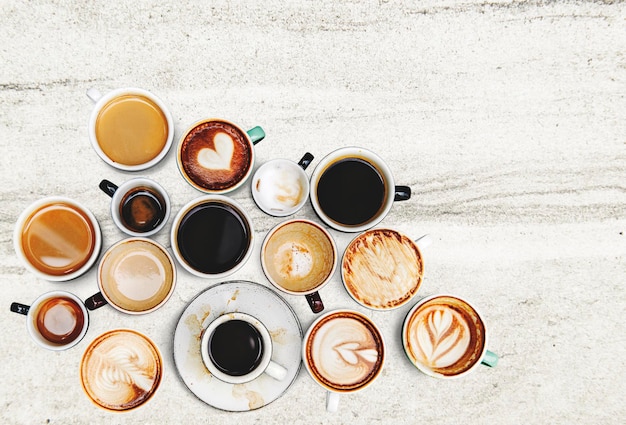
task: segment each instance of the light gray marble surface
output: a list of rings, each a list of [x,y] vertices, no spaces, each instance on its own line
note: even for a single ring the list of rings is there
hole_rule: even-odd
[[[3,332],[0,337],[0,422],[10,424],[164,423],[251,424],[500,423],[619,424],[626,422],[626,344],[623,320],[626,307],[626,3],[609,1],[307,1],[96,1],[90,2],[1,0],[0,5],[0,144],[1,150],[0,277]],[[396,204],[382,224],[418,237],[428,232],[435,240],[425,255],[425,280],[415,300],[397,311],[366,313],[382,328],[390,352],[381,378],[368,389],[342,399],[339,413],[324,412],[324,393],[302,369],[293,386],[277,401],[257,411],[236,414],[219,411],[196,399],[179,378],[172,357],[172,337],[179,315],[196,293],[217,282],[193,277],[181,269],[175,294],[161,310],[135,318],[106,307],[91,314],[90,332],[78,346],[61,354],[40,349],[28,338],[24,318],[8,311],[11,301],[28,303],[47,290],[63,288],[85,298],[97,290],[95,270],[70,283],[43,282],[25,270],[13,251],[12,232],[17,215],[31,202],[47,195],[66,195],[87,204],[101,224],[105,248],[123,237],[109,217],[109,199],[96,188],[103,177],[119,183],[138,174],[153,177],[169,191],[175,210],[199,195],[178,173],[173,149],[160,165],[137,174],[117,172],[98,158],[89,143],[86,124],[93,105],[84,92],[92,86],[104,91],[133,85],[153,91],[170,106],[178,137],[193,121],[210,116],[224,117],[248,127],[263,125],[268,137],[257,146],[258,164],[279,156],[296,160],[308,149],[319,159],[339,146],[358,145],[378,152],[391,167],[398,183],[412,186],[412,200]],[[482,368],[464,379],[446,382],[425,376],[409,363],[401,348],[400,329],[405,314],[418,298],[441,291],[469,298],[483,312],[490,332],[490,349],[501,356],[497,369]],[[81,389],[77,368],[84,349],[100,332],[119,327],[134,328],[152,337],[164,354],[165,378],[155,397],[147,405],[126,414],[111,414],[92,405]],[[365,311],[349,298],[337,273],[321,293],[328,309],[347,307]],[[280,220],[264,215],[254,204],[247,188],[231,194],[251,213],[259,239]],[[233,277],[268,284],[260,268],[257,243],[253,258]],[[305,329],[315,318],[302,298],[287,297]],[[354,236],[332,231],[341,251]],[[168,228],[154,238],[169,247]],[[309,204],[296,217],[316,218]]]

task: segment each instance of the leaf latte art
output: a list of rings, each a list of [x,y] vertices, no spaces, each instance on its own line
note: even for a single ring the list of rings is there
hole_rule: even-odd
[[[117,410],[126,410],[137,406],[149,399],[158,386],[161,378],[161,359],[155,347],[144,337],[131,331],[115,331],[103,335],[94,341],[85,353],[82,364],[81,373],[84,388],[93,401],[106,409]]]

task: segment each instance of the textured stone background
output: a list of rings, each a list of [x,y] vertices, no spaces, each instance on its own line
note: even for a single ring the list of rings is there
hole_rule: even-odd
[[[228,1],[37,1],[1,0],[0,5],[0,145],[1,149],[0,278],[3,331],[0,336],[0,419],[6,424],[159,423],[237,423],[241,424],[508,423],[625,423],[626,342],[624,335],[626,248],[626,3],[609,1],[371,1],[303,0],[252,2]],[[172,335],[181,312],[196,294],[213,283],[180,271],[175,295],[160,311],[132,318],[107,307],[93,313],[88,337],[75,348],[59,354],[40,349],[28,338],[23,317],[8,312],[10,301],[29,303],[42,292],[62,287],[84,298],[96,292],[95,270],[68,284],[41,281],[26,271],[13,252],[12,233],[16,217],[30,202],[47,195],[66,195],[87,204],[102,226],[105,248],[123,237],[110,220],[108,198],[96,188],[102,177],[119,182],[135,176],[112,169],[98,158],[88,142],[87,123],[92,105],[84,92],[91,86],[103,91],[135,85],[153,91],[171,107],[178,137],[193,121],[210,116],[224,117],[248,127],[263,125],[268,137],[257,146],[258,164],[278,156],[297,160],[307,149],[318,158],[341,146],[358,145],[377,151],[390,165],[398,183],[412,186],[412,200],[396,204],[383,223],[417,237],[429,232],[435,241],[426,254],[426,276],[418,297],[445,291],[468,298],[482,310],[490,331],[490,348],[502,356],[497,369],[482,368],[462,380],[442,381],[424,376],[408,362],[401,349],[400,326],[411,304],[392,312],[367,312],[383,330],[390,351],[383,374],[371,388],[342,399],[338,414],[324,412],[324,393],[303,370],[284,396],[263,409],[243,414],[223,413],[196,399],[178,377],[172,358]],[[79,388],[78,365],[83,349],[100,333],[119,326],[140,330],[156,341],[165,357],[166,378],[153,400],[133,412],[114,416],[93,406]],[[170,192],[175,210],[199,194],[179,176],[173,150],[161,164],[141,174],[157,179]],[[252,215],[259,240],[279,219],[266,216],[254,205],[247,187],[232,194]],[[328,308],[361,308],[347,296],[338,274],[321,292]],[[253,258],[233,277],[268,284],[258,263],[259,241]],[[289,298],[305,329],[314,319],[303,298]],[[340,250],[353,236],[333,232]],[[296,216],[315,218],[309,204]],[[169,248],[168,231],[154,237]]]

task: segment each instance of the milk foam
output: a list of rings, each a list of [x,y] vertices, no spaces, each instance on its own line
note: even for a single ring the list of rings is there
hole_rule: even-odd
[[[68,334],[74,330],[77,324],[77,319],[73,310],[68,306],[62,303],[59,303],[50,308],[45,314],[43,323],[45,328],[51,333],[57,335],[64,335]]]
[[[306,182],[303,182],[302,175],[297,165],[289,163],[277,162],[261,169],[261,173],[256,179],[253,188],[255,192],[257,201],[261,204],[264,209],[271,211],[282,212],[291,210],[301,203],[305,194],[305,188]]]
[[[166,272],[161,260],[155,256],[152,252],[142,250],[142,251],[131,252],[121,258],[112,268],[112,275],[114,284],[121,295],[131,300],[140,301],[146,300],[157,294],[161,288],[166,282]]]
[[[307,246],[296,242],[289,242],[280,246],[277,251],[275,256],[277,264],[279,264],[278,270],[283,279],[294,279],[306,277],[312,270],[314,260],[312,255]]]

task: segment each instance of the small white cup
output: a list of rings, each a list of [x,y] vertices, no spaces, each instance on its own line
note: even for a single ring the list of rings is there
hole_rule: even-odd
[[[147,237],[155,234],[164,228],[169,219],[171,210],[171,205],[169,197],[164,188],[155,181],[147,178],[135,178],[125,182],[118,187],[113,183],[107,180],[102,180],[99,186],[101,190],[112,198],[111,207],[111,215],[118,228],[123,232],[131,236],[140,237]],[[137,231],[128,227],[123,218],[121,205],[126,199],[127,195],[131,195],[131,193],[142,188],[150,193],[148,195],[161,205],[162,209],[159,213],[158,224],[149,230],[143,231]]]
[[[66,350],[78,344],[86,334],[89,323],[88,311],[82,301],[74,294],[64,291],[52,291],[41,295],[29,306],[15,302],[11,304],[11,311],[20,314],[27,316],[27,329],[33,341],[43,348],[55,351]],[[58,341],[56,342],[46,338],[38,326],[38,322],[43,326],[52,322],[56,327],[55,331],[50,329],[49,334],[55,336]],[[63,338],[71,338],[66,341],[62,341],[62,336],[55,332],[64,332]]]
[[[174,126],[172,116],[165,104],[156,96],[147,90],[131,87],[113,90],[103,95],[95,88],[88,89],[86,94],[95,104],[90,116],[88,128],[90,141],[93,148],[101,159],[111,166],[124,171],[137,171],[146,169],[153,166],[162,160],[167,154],[171,147],[174,135]],[[96,124],[101,111],[106,106],[113,100],[119,97],[128,95],[146,98],[160,108],[166,122],[168,131],[167,137],[163,147],[153,158],[140,164],[130,165],[115,161],[107,155],[100,145],[96,135]]]
[[[286,378],[287,371],[284,367],[272,361],[272,340],[268,330],[262,323],[255,318],[247,314],[238,312],[226,313],[213,320],[204,331],[201,338],[201,353],[204,364],[212,375],[224,382],[232,384],[239,384],[251,381],[259,377],[264,373],[277,380],[281,381]],[[262,341],[261,358],[256,367],[251,371],[243,375],[232,375],[224,372],[218,368],[209,354],[211,338],[218,327],[225,323],[233,320],[237,320],[245,322],[251,325],[256,330]]]

